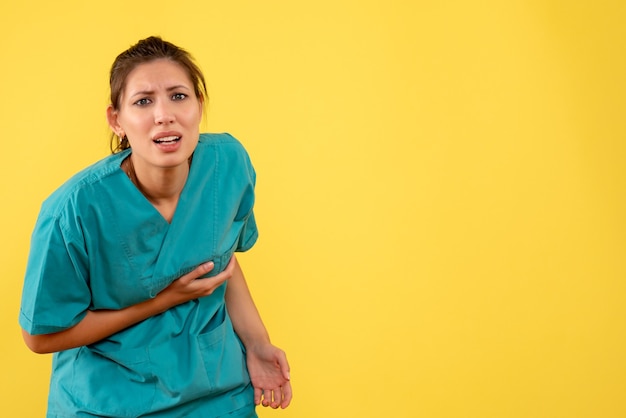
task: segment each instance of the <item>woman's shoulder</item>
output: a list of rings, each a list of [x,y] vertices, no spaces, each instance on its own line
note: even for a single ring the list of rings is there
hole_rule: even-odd
[[[229,133],[201,133],[199,139],[198,146],[205,147],[203,146],[225,147],[234,146],[243,149],[243,146],[239,140]]]
[[[227,176],[232,181],[240,181],[246,184],[255,183],[256,173],[248,153],[242,144],[234,137],[228,133],[202,133],[194,154],[192,166],[195,165],[206,168],[204,172],[206,176]]]
[[[206,151],[213,150],[206,153],[208,155],[216,155],[232,159],[241,160],[246,162],[246,164],[250,164],[249,160],[249,156],[245,148],[241,142],[229,133],[201,133],[194,157],[194,159],[196,154],[205,154]]]
[[[124,151],[119,153],[110,155],[92,164],[73,175],[47,197],[42,204],[42,212],[47,212],[50,216],[55,216],[62,212],[72,203],[76,204],[83,200],[87,201],[97,195],[98,191],[96,190],[106,184],[107,179],[119,173],[123,173],[120,169],[120,164],[129,152]]]

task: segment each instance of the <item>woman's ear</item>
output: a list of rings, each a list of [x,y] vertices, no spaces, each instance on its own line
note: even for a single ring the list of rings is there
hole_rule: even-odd
[[[114,133],[119,135],[119,134],[122,130],[118,120],[118,112],[114,109],[112,105],[108,105],[106,112],[107,118],[108,123],[111,129]]]

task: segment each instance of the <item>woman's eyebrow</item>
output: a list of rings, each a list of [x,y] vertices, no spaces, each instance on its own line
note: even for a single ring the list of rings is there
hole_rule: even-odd
[[[177,85],[169,87],[165,90],[169,91],[181,89],[185,89],[190,90],[190,88],[188,86],[184,85]]]
[[[130,95],[131,98],[140,95],[152,95],[154,94],[154,90],[140,90]],[[182,89],[190,90],[189,86],[184,85],[180,84],[182,85],[176,85],[166,88],[166,91],[170,92],[170,91]]]

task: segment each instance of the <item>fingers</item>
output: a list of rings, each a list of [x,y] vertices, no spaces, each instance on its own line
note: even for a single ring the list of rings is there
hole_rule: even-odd
[[[195,280],[212,271],[214,267],[214,262],[210,261],[202,264],[189,273],[179,278],[180,281],[186,283],[190,283]]]
[[[277,356],[277,360],[283,377],[286,381],[279,389],[279,391],[274,391],[274,402],[272,405],[273,408],[278,408],[279,406],[283,409],[289,406],[292,398],[292,392],[290,380],[290,367],[287,360],[285,352],[280,349]],[[277,398],[277,392],[279,392],[281,396]]]
[[[209,261],[200,265],[193,270],[189,273],[185,275],[180,277],[179,280],[187,284],[192,282],[197,279],[207,274],[214,269],[215,265],[212,261]],[[224,271],[211,278],[215,282],[217,282],[216,287],[223,282],[231,277],[234,271],[236,264],[236,259],[234,255],[233,255],[230,260]]]
[[[263,392],[261,388],[254,387],[254,403],[255,405],[259,405],[261,403],[261,399]]]
[[[290,382],[287,382],[282,386],[272,390],[268,389],[255,388],[254,393],[255,406],[261,404],[265,407],[270,407],[274,409],[280,408],[284,409],[288,407],[292,399],[292,391]]]
[[[282,409],[284,409],[288,407],[292,399],[292,392],[291,383],[288,381],[283,385],[282,390],[282,401],[280,405]]]
[[[290,367],[287,360],[285,352],[281,350],[277,356],[278,363],[282,374],[285,380],[289,381],[290,379]]]
[[[231,278],[235,269],[236,264],[236,260],[235,256],[232,256],[228,264],[224,270],[218,274],[205,280],[210,280],[214,288],[219,287],[222,283]]]
[[[212,277],[194,280],[214,269],[214,265],[213,262],[205,263],[194,270],[190,275],[195,278],[186,283],[189,288],[196,292],[198,297],[209,296],[226,281],[232,278],[236,265],[236,258],[233,256],[224,270]]]
[[[226,267],[222,273],[227,273],[232,276],[233,273],[237,264],[237,261],[235,255],[233,255],[229,261],[228,265]]]
[[[263,393],[263,398],[262,405],[265,407],[269,406],[272,402],[273,404],[272,397],[272,390],[268,389],[265,389]]]

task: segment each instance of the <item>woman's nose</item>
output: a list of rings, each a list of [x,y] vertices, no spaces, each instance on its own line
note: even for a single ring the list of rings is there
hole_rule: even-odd
[[[154,108],[155,110],[154,116],[155,120],[155,124],[163,124],[172,123],[175,119],[174,113],[169,105],[166,101],[159,101]]]

